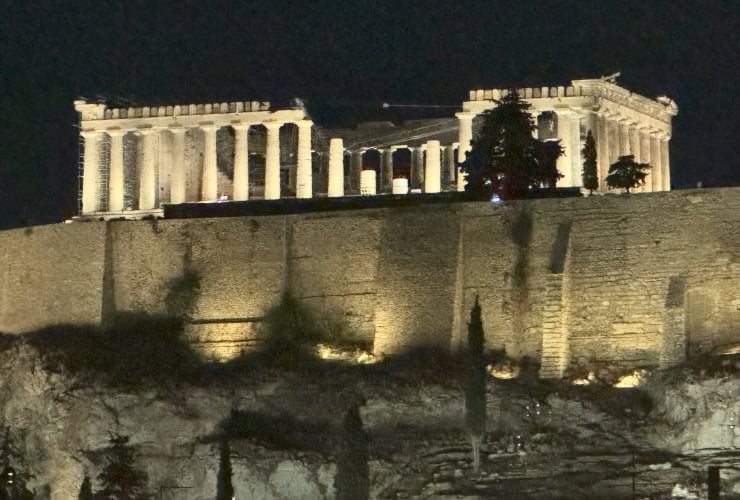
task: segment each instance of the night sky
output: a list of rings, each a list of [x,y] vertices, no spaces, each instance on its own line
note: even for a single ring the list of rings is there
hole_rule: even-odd
[[[648,97],[666,94],[680,106],[671,143],[672,179],[675,187],[740,185],[738,110],[740,1],[664,0],[567,2],[378,1],[374,2],[330,1],[106,1],[0,0],[0,227],[59,222],[76,211],[77,116],[71,102],[77,97],[122,97],[140,105],[263,99],[278,105],[297,95],[305,99],[315,123],[328,126],[345,126],[357,120],[399,118],[398,111],[382,110],[381,102],[456,105],[466,99],[468,89],[517,86],[567,85],[571,79],[597,77],[621,71],[620,85]]]

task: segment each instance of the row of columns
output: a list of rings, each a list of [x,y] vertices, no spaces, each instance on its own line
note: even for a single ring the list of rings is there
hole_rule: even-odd
[[[82,199],[82,213],[93,213],[101,210],[103,199],[107,197],[107,211],[116,212],[124,210],[124,156],[123,139],[126,134],[133,133],[139,137],[139,146],[141,150],[138,178],[139,193],[138,208],[145,211],[157,207],[157,184],[158,134],[166,130],[173,135],[173,146],[167,160],[171,166],[170,199],[171,203],[182,203],[188,201],[218,201],[217,145],[216,140],[217,131],[225,125],[202,124],[197,127],[204,133],[204,144],[200,200],[186,200],[186,177],[184,156],[186,127],[124,129],[84,130],[80,133],[84,139],[84,153]],[[280,199],[280,142],[279,131],[285,122],[269,121],[261,123],[266,129],[265,168],[265,199]],[[312,195],[311,138],[312,121],[308,120],[293,122],[298,128],[298,140],[296,160],[296,197],[309,199]],[[233,200],[247,200],[249,196],[248,133],[250,127],[259,124],[231,123],[235,133],[233,186]],[[107,193],[101,193],[101,170],[99,148],[104,133],[110,137],[110,160],[104,168],[108,168]]]
[[[599,178],[602,183],[608,173],[609,166],[618,160],[618,156],[633,155],[636,162],[650,164],[651,168],[643,186],[638,187],[635,191],[644,192],[666,191],[670,190],[670,171],[669,144],[670,136],[664,132],[640,124],[635,121],[621,116],[617,113],[601,112],[596,112],[596,137]]]
[[[379,176],[379,193],[400,193],[398,179],[394,179],[394,166],[393,153],[401,149],[408,149],[411,154],[410,172],[406,192],[413,186],[420,186],[424,193],[437,193],[442,191],[442,168],[447,168],[450,178],[456,179],[456,189],[462,191],[464,188],[458,166],[455,160],[454,152],[459,143],[442,146],[439,140],[430,140],[420,146],[397,145],[379,148],[368,148],[345,153],[342,138],[332,138],[330,142],[328,177],[328,197],[344,196],[344,156],[349,153],[349,186],[363,194],[376,194],[378,190],[376,175],[370,176],[363,171],[363,155],[367,150],[375,149],[380,155]],[[442,152],[447,149],[446,165],[442,165]]]
[[[583,146],[581,135],[581,120],[586,119],[586,129],[592,130],[597,146],[599,185],[602,191],[606,190],[605,180],[610,165],[617,161],[619,156],[634,155],[636,162],[651,164],[650,173],[646,180],[646,184],[636,190],[646,192],[670,190],[669,135],[664,132],[645,126],[621,116],[617,113],[584,111],[570,109],[566,110],[554,109],[558,119],[558,131],[557,135],[565,149],[564,155],[557,160],[557,168],[564,176],[559,183],[560,186],[573,187],[582,186],[581,172],[582,168],[581,150]],[[458,162],[463,163],[466,158],[466,154],[471,148],[470,142],[473,137],[473,123],[476,113],[466,111],[455,114],[459,121],[459,139]],[[537,114],[543,110],[534,110]]]

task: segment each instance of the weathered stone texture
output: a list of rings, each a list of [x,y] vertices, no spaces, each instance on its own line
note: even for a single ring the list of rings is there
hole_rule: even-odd
[[[102,222],[29,228],[0,233],[0,330],[17,334],[57,323],[98,323],[104,315],[117,311],[166,312],[166,298],[179,278],[189,271],[200,277],[200,290],[192,312],[191,338],[218,356],[229,356],[252,344],[261,317],[288,291],[316,312],[319,319],[374,347],[377,354],[389,354],[425,344],[458,348],[464,339],[469,312],[477,295],[481,301],[488,348],[505,348],[510,355],[547,359],[549,373],[559,373],[567,363],[618,361],[630,364],[674,364],[688,354],[736,342],[740,337],[740,188],[511,202],[500,205],[476,203],[279,216],[148,221]]]

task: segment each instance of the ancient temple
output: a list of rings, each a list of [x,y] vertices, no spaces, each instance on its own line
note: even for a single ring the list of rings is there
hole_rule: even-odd
[[[480,114],[493,107],[508,89],[473,90],[455,117],[414,121],[398,126],[388,123],[369,124],[350,130],[316,129],[302,106],[272,111],[269,103],[257,101],[120,108],[109,108],[104,104],[74,101],[81,118],[80,133],[84,143],[81,165],[81,215],[135,218],[160,213],[163,204],[297,197],[369,195],[427,193],[464,189],[464,180],[459,167],[470,147]],[[563,175],[558,187],[581,187],[581,150],[588,130],[596,139],[600,185],[603,192],[609,165],[626,153],[653,166],[646,183],[635,191],[639,193],[670,190],[669,144],[672,119],[678,108],[672,100],[662,96],[654,100],[632,93],[616,84],[613,77],[574,81],[568,86],[516,89],[530,107],[539,139],[560,140],[566,154],[558,159],[557,168]]]

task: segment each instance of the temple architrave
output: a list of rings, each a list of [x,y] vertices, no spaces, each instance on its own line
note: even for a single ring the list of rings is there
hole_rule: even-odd
[[[473,90],[454,118],[410,121],[399,126],[383,122],[365,124],[351,130],[323,130],[319,135],[302,106],[271,112],[269,103],[259,101],[109,109],[106,105],[77,100],[74,106],[81,115],[80,132],[84,142],[81,164],[81,215],[133,218],[161,214],[163,204],[259,199],[330,197],[463,191],[465,183],[460,168],[479,122],[476,117],[495,106],[507,89]],[[620,156],[630,154],[653,167],[645,184],[635,192],[669,191],[670,187],[669,141],[671,136],[671,121],[679,109],[667,96],[653,100],[633,93],[617,85],[614,77],[573,81],[570,86],[516,89],[522,98],[529,103],[538,139],[560,141],[566,152],[556,165],[563,176],[557,187],[581,187],[582,150],[587,132],[591,131],[597,144],[599,191],[606,192],[605,180],[609,166]]]

